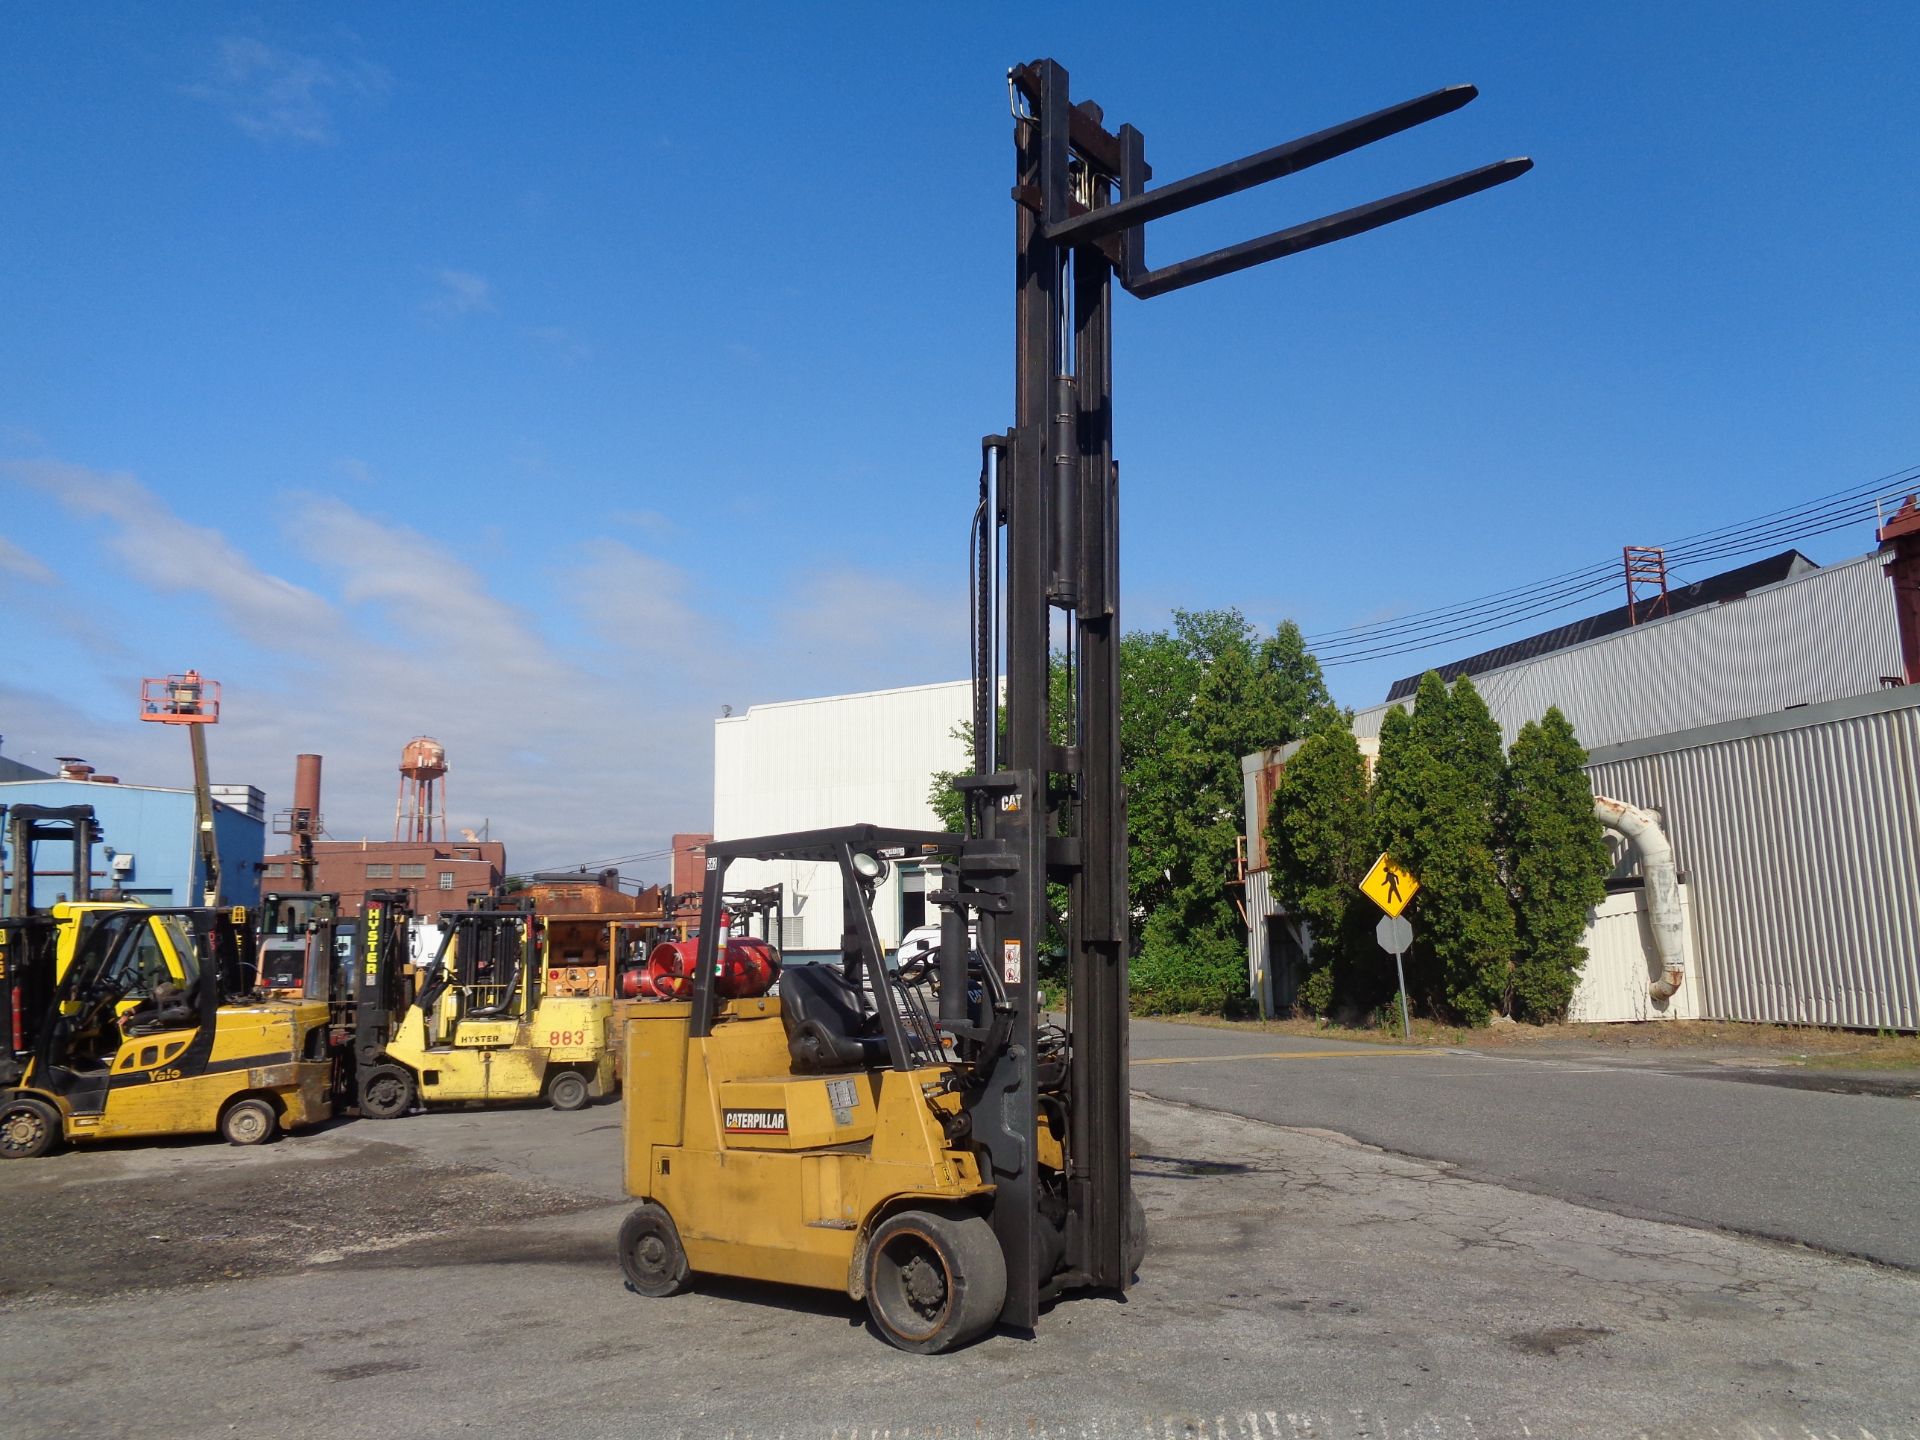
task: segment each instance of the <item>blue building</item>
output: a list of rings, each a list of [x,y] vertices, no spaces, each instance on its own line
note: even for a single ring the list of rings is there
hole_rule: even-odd
[[[96,895],[117,885],[122,895],[156,906],[200,904],[202,888],[193,791],[74,778],[0,780],[0,806],[33,805],[46,807],[93,806],[100,833],[92,854],[92,886]],[[215,838],[221,869],[220,904],[252,906],[258,903],[260,866],[265,850],[265,822],[257,804],[241,809],[215,801]],[[45,906],[70,893],[69,855],[63,847],[43,844],[35,868],[34,905]],[[8,893],[22,862],[9,852],[5,856]]]

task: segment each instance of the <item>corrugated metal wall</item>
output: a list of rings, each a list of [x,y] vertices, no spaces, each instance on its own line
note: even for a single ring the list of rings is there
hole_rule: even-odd
[[[1571,1023],[1607,1023],[1702,1018],[1702,991],[1688,886],[1679,886],[1681,908],[1685,919],[1683,980],[1679,989],[1667,1002],[1654,1001],[1649,988],[1662,972],[1652,935],[1644,890],[1636,889],[1612,893],[1594,910],[1582,942],[1588,953],[1566,1015]]]
[[[1920,1025],[1920,693],[1910,687],[1622,746],[1594,754],[1589,769],[1596,792],[1660,811],[1691,898],[1704,1018],[1913,1030]]]
[[[1642,624],[1630,630],[1475,677],[1475,683],[1510,743],[1522,725],[1557,704],[1589,749],[1876,690],[1881,676],[1903,673],[1892,591],[1876,554],[1828,567],[1754,592],[1748,597]],[[1377,735],[1387,704],[1357,712],[1353,732],[1358,736]]]

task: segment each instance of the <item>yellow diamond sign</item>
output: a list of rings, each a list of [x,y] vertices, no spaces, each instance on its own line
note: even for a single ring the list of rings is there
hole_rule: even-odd
[[[1389,916],[1398,917],[1420,888],[1418,880],[1384,852],[1377,860],[1360,884],[1361,891]]]

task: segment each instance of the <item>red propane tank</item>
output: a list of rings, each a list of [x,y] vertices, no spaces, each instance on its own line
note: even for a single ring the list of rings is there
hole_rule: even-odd
[[[782,963],[778,950],[765,940],[749,937],[732,937],[725,941],[717,964],[716,987],[722,999],[743,999],[764,995],[778,978]],[[693,971],[698,959],[698,939],[659,943],[650,951],[644,975],[637,985],[640,994],[652,993],[663,998],[686,999],[691,992]]]

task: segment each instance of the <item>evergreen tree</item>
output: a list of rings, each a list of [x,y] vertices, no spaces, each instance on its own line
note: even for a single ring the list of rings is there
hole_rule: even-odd
[[[1587,954],[1581,942],[1591,909],[1603,899],[1610,860],[1602,826],[1594,816],[1592,790],[1584,768],[1586,756],[1570,724],[1556,706],[1520,730],[1510,754],[1504,807],[1511,883],[1517,910],[1520,956],[1513,974],[1511,1001],[1513,1008],[1534,1021],[1555,1021],[1563,1018]]]
[[[1274,795],[1266,829],[1266,856],[1273,899],[1291,915],[1305,921],[1311,932],[1310,971],[1300,991],[1303,1007],[1318,1014],[1330,1013],[1337,999],[1358,1001],[1356,961],[1364,958],[1369,904],[1356,888],[1373,860],[1371,807],[1365,762],[1348,726],[1336,717],[1310,735],[1289,762]]]
[[[1470,680],[1462,676],[1450,692],[1434,671],[1421,680],[1412,714],[1391,711],[1384,717],[1374,810],[1380,846],[1414,873],[1424,887],[1414,906],[1415,943],[1408,967],[1408,987],[1433,1007],[1471,1023],[1483,1023],[1504,996],[1516,946],[1512,907],[1499,870],[1497,818],[1504,772],[1498,728]]]

